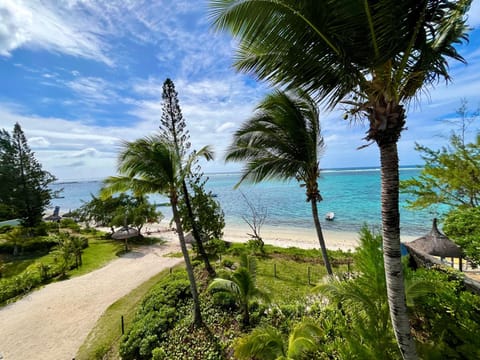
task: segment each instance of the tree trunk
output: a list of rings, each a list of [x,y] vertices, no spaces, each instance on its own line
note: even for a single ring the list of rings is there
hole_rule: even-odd
[[[381,160],[381,198],[382,220],[383,249],[388,302],[393,329],[403,358],[408,360],[413,359],[418,359],[414,341],[411,335],[408,315],[406,305],[404,283],[401,259],[400,240],[399,188],[399,174],[398,153],[396,143],[379,144]]]
[[[188,215],[190,219],[192,226],[192,232],[198,248],[199,253],[203,260],[205,265],[205,268],[211,278],[216,278],[216,273],[211,265],[207,254],[203,246],[203,244],[195,219],[191,205],[190,198],[185,180],[183,180],[182,184],[183,190],[183,194],[185,199],[185,203],[187,207]]]
[[[323,260],[327,271],[328,275],[333,275],[332,269],[329,260],[325,243],[321,226],[319,219],[318,212],[317,203],[315,199],[311,199],[312,215],[314,222],[317,235],[320,246],[321,251]]]
[[[249,326],[250,324],[249,310],[248,299],[246,299],[246,301],[243,306],[243,324],[245,328]]]
[[[180,219],[177,207],[175,196],[172,196],[170,200],[175,223],[183,256],[185,261],[186,269],[188,275],[194,306],[194,325],[200,327],[203,323],[200,309],[200,305],[198,293],[195,279],[193,271],[185,241],[183,230]]]

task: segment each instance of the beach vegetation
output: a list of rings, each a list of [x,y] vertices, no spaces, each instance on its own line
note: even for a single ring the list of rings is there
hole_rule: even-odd
[[[243,326],[248,327],[250,324],[250,304],[253,299],[259,299],[269,302],[269,297],[267,293],[257,286],[256,281],[256,261],[254,257],[243,254],[241,258],[240,265],[228,278],[216,278],[208,285],[208,290],[212,292],[226,292],[233,296],[242,312],[242,318]]]
[[[228,264],[218,263],[216,271],[223,278],[232,280],[232,275],[241,268],[251,268],[255,262],[256,286],[269,294],[270,302],[250,302],[250,326],[244,327],[242,308],[230,291],[222,292],[208,291],[211,280],[203,274],[200,261],[194,269],[200,291],[202,317],[205,327],[192,328],[191,298],[187,272],[183,270],[164,272],[163,278],[141,302],[136,292],[122,298],[121,303],[138,303],[134,318],[135,309],[129,308],[126,335],[122,337],[119,326],[120,311],[114,306],[106,312],[88,338],[89,355],[82,358],[118,359],[118,348],[124,348],[140,359],[198,359],[200,353],[202,359],[229,359],[242,357],[238,349],[247,344],[243,350],[256,352],[251,358],[262,359],[280,358],[296,347],[294,340],[298,338],[298,344],[308,344],[308,350],[302,354],[302,346],[297,346],[300,353],[288,355],[293,359],[401,359],[401,354],[396,344],[387,304],[386,280],[383,275],[382,248],[382,237],[364,228],[360,235],[361,243],[357,253],[334,252],[338,267],[336,279],[329,278],[319,260],[319,250],[305,250],[293,248],[278,248],[266,244],[265,254],[252,262],[245,244],[232,244],[224,255],[224,260],[229,260]],[[480,297],[465,291],[461,275],[452,270],[436,267],[432,269],[405,270],[407,302],[415,341],[420,357],[426,359],[445,358],[478,358],[478,337]],[[180,301],[168,304],[169,295],[181,290]],[[295,329],[304,322],[309,330],[305,336]],[[158,315],[173,306],[172,316],[163,316],[163,322]],[[98,329],[111,329],[112,334],[100,334]],[[309,266],[314,269],[308,282]],[[271,348],[270,354],[262,352],[266,347]],[[354,262],[347,267],[347,262],[353,257]]]
[[[161,340],[165,339],[168,333],[183,314],[182,308],[187,306],[187,299],[191,298],[191,294],[189,288],[189,280],[184,271],[175,271],[157,283],[143,300],[138,312],[136,314],[132,325],[127,333],[122,339],[120,347],[120,354],[124,360],[143,359],[151,359],[153,350],[159,346]]]
[[[30,236],[18,242],[15,238],[19,234],[19,228],[15,228],[13,232],[0,235],[0,304],[11,302],[26,294],[35,288],[47,283],[69,277],[82,275],[99,268],[117,257],[120,252],[121,245],[115,241],[105,239],[105,234],[101,232],[94,233],[82,230],[76,233],[67,228],[58,227],[61,223],[56,223],[47,236]],[[16,257],[12,255],[15,242],[20,243],[20,248]]]
[[[211,266],[209,258],[205,251],[203,241],[202,235],[205,235],[205,229],[201,229],[210,222],[200,222],[200,215],[198,206],[200,201],[204,200],[202,207],[203,212],[208,210],[214,217],[212,227],[217,227],[222,226],[223,214],[218,203],[214,201],[211,194],[206,193],[203,186],[207,179],[202,180],[203,174],[198,163],[194,160],[189,165],[180,181],[179,195],[182,200],[178,202],[180,212],[183,204],[185,216],[181,216],[181,220],[185,223],[182,225],[189,227],[195,240],[195,245],[199,255],[202,259],[208,273],[212,278],[216,276],[214,268]],[[189,150],[191,146],[189,132],[179,104],[178,94],[175,89],[174,83],[171,79],[167,78],[163,85],[162,97],[163,101],[160,131],[160,136],[168,142],[172,144],[179,159],[184,160],[189,156],[195,159],[195,151],[189,154]],[[190,191],[194,192],[193,197],[197,196],[196,204],[193,204],[193,200]],[[208,161],[214,157],[206,157]]]
[[[465,143],[460,134],[453,134],[450,138],[448,144],[437,150],[432,149],[417,143],[414,149],[420,153],[425,163],[418,177],[402,181],[401,186],[402,192],[411,195],[411,200],[407,200],[407,205],[412,208],[419,209],[445,205],[448,209],[463,208],[474,208],[480,206],[480,133],[474,141]]]
[[[32,228],[40,224],[45,210],[50,204],[51,199],[58,195],[48,186],[56,180],[55,176],[47,171],[43,170],[41,163],[35,158],[35,154],[30,148],[24,133],[19,123],[16,123],[11,134],[4,129],[0,130],[0,220],[21,219],[24,226]]]
[[[434,85],[441,79],[449,81],[449,60],[466,62],[454,46],[467,40],[466,14],[472,1],[428,0],[420,2],[412,0],[399,2],[394,0],[333,2],[329,1],[292,1],[210,0],[210,15],[215,28],[231,32],[238,42],[235,65],[238,70],[287,89],[301,89],[311,94],[330,108],[343,104],[346,119],[367,120],[366,146],[376,142],[380,153],[383,246],[389,308],[395,334],[403,359],[418,359],[411,333],[405,299],[400,244],[399,184],[399,164],[397,144],[406,125],[405,105],[415,98],[430,85]]]
[[[234,345],[235,354],[235,358],[240,359],[248,360],[252,358],[266,360],[299,360],[307,358],[311,358],[313,351],[317,350],[319,337],[322,332],[320,328],[310,321],[304,321],[295,325],[286,342],[281,331],[269,325],[262,327],[255,328],[251,333],[237,340]]]
[[[97,197],[92,194],[90,201],[86,202],[78,209],[70,214],[88,227],[92,225],[105,227],[109,227],[112,234],[115,232],[115,227],[121,227],[126,225],[135,227],[140,233],[145,224],[159,222],[163,218],[163,214],[152,204],[148,202],[148,198],[143,195],[133,196],[125,193],[121,193],[116,196]]]
[[[478,265],[480,264],[480,207],[457,208],[448,213],[443,222],[443,230],[447,236],[457,243],[463,250],[466,256],[473,264]]]
[[[198,292],[192,264],[186,245],[185,238],[178,207],[182,185],[192,163],[199,157],[210,159],[212,155],[209,148],[205,147],[198,151],[191,154],[185,159],[180,157],[175,145],[159,135],[154,135],[149,137],[142,138],[132,142],[124,142],[119,155],[118,170],[119,175],[107,178],[101,191],[101,197],[108,197],[118,192],[132,191],[134,195],[143,195],[151,193],[163,194],[169,197],[176,228],[190,283],[190,287],[193,300],[194,324],[201,327],[202,321]]]
[[[317,202],[322,200],[319,189],[318,179],[320,175],[319,162],[319,156],[324,147],[324,140],[320,133],[319,113],[315,102],[307,93],[299,90],[290,92],[276,91],[265,98],[257,107],[256,113],[242,124],[240,128],[234,134],[232,143],[227,150],[226,161],[246,161],[240,180],[237,186],[246,180],[256,183],[273,178],[284,180],[296,179],[306,191],[307,202],[311,204],[312,215],[324,263],[329,275],[333,274],[327,252],[321,224],[319,220]]]

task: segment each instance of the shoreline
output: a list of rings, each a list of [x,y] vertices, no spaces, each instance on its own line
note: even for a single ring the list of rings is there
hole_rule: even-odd
[[[288,248],[289,247],[296,247],[306,249],[320,248],[314,227],[310,229],[290,227],[265,226],[261,228],[260,234],[265,244]],[[323,233],[327,249],[332,250],[353,251],[359,244],[359,234],[355,232],[341,231],[323,230]],[[249,226],[233,225],[227,225],[224,229],[224,233],[223,240],[231,242],[244,243],[251,238],[246,234],[251,232]],[[169,228],[167,224],[147,224],[142,230],[143,236],[154,236],[160,235],[164,237],[169,241],[179,241],[173,229]],[[401,239],[402,242],[408,242],[416,239],[417,237],[405,235]],[[147,235],[147,231],[151,233]]]

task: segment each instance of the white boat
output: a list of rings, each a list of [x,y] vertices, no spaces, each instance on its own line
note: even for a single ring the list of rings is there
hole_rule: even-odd
[[[334,220],[335,217],[335,213],[333,212],[328,212],[325,217],[325,219],[330,221]]]

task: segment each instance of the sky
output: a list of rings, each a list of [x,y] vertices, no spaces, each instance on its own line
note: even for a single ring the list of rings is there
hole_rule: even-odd
[[[208,1],[197,0],[0,0],[0,127],[11,132],[16,121],[20,124],[36,157],[45,169],[61,180],[101,179],[116,173],[116,159],[122,141],[131,141],[155,133],[160,123],[162,104],[162,84],[167,77],[174,81],[181,107],[191,138],[192,147],[197,149],[208,144],[213,145],[217,160],[202,164],[205,173],[239,171],[243,165],[223,162],[224,152],[241,122],[251,116],[257,104],[270,89],[269,84],[257,82],[251,77],[236,72],[232,65],[236,44],[229,34],[214,32],[208,17]],[[469,14],[470,42],[458,49],[469,64],[450,62],[451,84],[441,83],[429,89],[407,109],[407,127],[399,143],[400,165],[422,164],[419,154],[413,150],[415,142],[435,148],[445,143],[452,126],[447,120],[454,120],[463,98],[472,112],[480,106],[480,0],[474,0]],[[340,110],[328,111],[321,109],[320,119],[326,147],[321,159],[320,168],[379,167],[378,148],[374,145],[358,151],[366,130],[365,124],[344,121]],[[478,123],[470,128],[469,137],[479,128]]]

